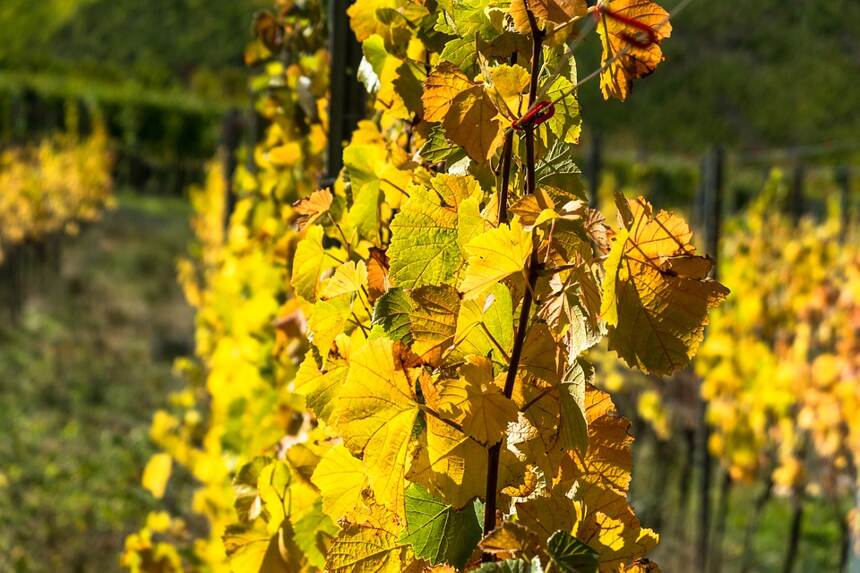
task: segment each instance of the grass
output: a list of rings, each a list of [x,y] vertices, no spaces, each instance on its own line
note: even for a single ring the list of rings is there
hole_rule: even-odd
[[[118,208],[74,238],[63,239],[61,270],[54,276],[43,276],[27,295],[29,300],[17,324],[0,325],[0,459],[0,571],[119,571],[118,556],[125,534],[139,526],[146,512],[157,504],[139,485],[140,471],[153,449],[148,437],[149,419],[177,383],[170,370],[174,356],[190,353],[194,319],[175,281],[175,258],[184,251],[190,236],[187,205],[182,199],[143,197],[121,192]]]
[[[660,543],[651,556],[667,573],[678,571],[693,571],[698,515],[698,475],[693,474],[687,510],[684,515],[680,515],[679,480],[682,455],[680,443],[660,454],[656,451],[655,441],[648,436],[637,440],[634,445],[635,454],[631,497],[644,526],[657,528],[661,536]],[[839,511],[823,496],[805,500],[802,532],[794,573],[838,573],[842,538],[839,520],[849,510],[851,500],[843,499]],[[789,538],[793,505],[788,497],[774,494],[764,507],[753,541],[749,571],[757,573],[782,572]],[[740,572],[745,532],[748,522],[755,512],[756,499],[762,491],[763,484],[734,483],[731,488],[724,537],[718,549],[712,547],[712,555],[716,550],[721,552],[721,573]],[[717,521],[720,475],[717,469],[712,480],[712,525]],[[668,469],[663,484],[657,472],[660,465],[666,465]]]

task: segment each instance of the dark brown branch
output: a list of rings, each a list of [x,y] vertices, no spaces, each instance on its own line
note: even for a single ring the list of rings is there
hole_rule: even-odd
[[[510,180],[513,146],[513,133],[511,130],[506,136],[503,149],[502,166],[502,175],[501,186],[499,195],[498,214],[498,223],[501,224],[508,221],[507,208],[508,192]]]
[[[504,394],[508,399],[512,396],[522,353],[528,329],[534,291],[539,273],[538,246],[535,244],[525,270],[527,274],[527,287],[523,297],[516,335],[504,386]],[[485,536],[496,527],[497,499],[500,455],[506,439],[505,435],[488,450],[488,469],[485,493],[485,509],[483,529]],[[534,15],[526,4],[532,36],[532,45],[531,78],[529,92],[529,108],[534,104],[537,94],[544,32],[539,29]],[[525,132],[526,144],[526,193],[533,193],[535,189],[534,127],[528,127]],[[481,561],[488,562],[495,560],[494,554],[484,553]],[[501,216],[502,210],[501,204],[499,225],[507,223],[506,208],[504,220]]]
[[[513,150],[513,132],[511,129],[506,136],[502,154],[502,175],[501,186],[499,196],[498,215],[497,219],[498,224],[502,224],[508,221],[507,209],[508,193],[510,182],[511,167]],[[512,65],[516,63],[517,55],[515,51],[510,59]]]

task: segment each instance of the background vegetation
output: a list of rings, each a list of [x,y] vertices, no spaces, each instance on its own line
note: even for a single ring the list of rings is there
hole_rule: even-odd
[[[185,187],[186,180],[170,174],[156,179],[128,175],[139,168],[122,157],[138,157],[145,165],[191,162],[189,180],[202,179],[203,159],[211,156],[222,135],[224,113],[247,107],[247,82],[241,54],[249,38],[253,11],[270,6],[270,0],[4,0],[0,5],[0,108],[3,114],[1,143],[39,138],[39,133],[69,126],[65,112],[69,102],[104,114],[118,159],[116,168],[130,185],[119,196],[119,207],[74,238],[66,238],[61,273],[36,289],[19,323],[0,326],[0,435],[9,437],[0,442],[0,570],[116,571],[122,540],[157,503],[139,486],[141,469],[153,450],[147,434],[153,411],[165,405],[169,391],[177,385],[170,368],[174,357],[190,353],[192,318],[175,281],[175,259],[187,250],[189,210],[183,197],[163,197]],[[825,144],[812,161],[824,164],[856,161],[860,144],[860,92],[855,85],[860,74],[860,4],[853,0],[739,3],[728,0],[699,0],[676,21],[674,37],[664,45],[668,60],[654,77],[637,83],[635,95],[625,105],[603,102],[594,84],[581,93],[589,131],[630,152],[607,162],[606,188],[644,186],[657,203],[691,204],[697,183],[697,154],[721,143],[743,161],[758,161],[733,183],[738,194],[756,194],[773,149],[799,150]],[[799,570],[833,570],[837,560],[832,550],[842,533],[825,512],[813,512],[807,523],[805,560]],[[762,570],[775,570],[780,565],[790,505],[780,500],[764,513],[759,547]],[[674,500],[652,498],[654,473],[634,472],[633,494],[646,523]],[[739,553],[748,503],[756,492],[740,489],[729,515],[726,542],[729,552]],[[658,152],[694,156],[693,162],[644,168],[630,159],[652,157]],[[58,110],[54,124],[21,124],[20,101],[45,122],[45,109]],[[648,467],[661,455],[646,438],[637,454],[640,467]],[[181,492],[189,478],[179,473],[170,489]],[[595,67],[596,53],[579,60],[584,71]],[[678,549],[668,529],[664,553]],[[181,512],[178,494],[166,501]],[[625,413],[635,415],[635,403]]]

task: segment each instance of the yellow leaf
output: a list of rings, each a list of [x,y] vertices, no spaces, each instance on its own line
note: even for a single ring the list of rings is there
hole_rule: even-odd
[[[157,499],[161,499],[163,496],[172,471],[172,459],[170,455],[166,453],[157,453],[150,458],[144,470],[142,478],[142,485],[146,489]]]
[[[342,517],[355,506],[359,504],[362,497],[361,493],[367,482],[365,465],[362,461],[356,458],[342,445],[337,445],[327,452],[317,466],[311,479],[314,485],[319,488],[325,513],[336,521]]]
[[[518,220],[514,219],[510,225],[503,225],[477,236],[466,245],[466,251],[469,257],[465,275],[459,290],[463,293],[466,299],[478,298],[498,282],[511,276],[522,274],[524,266],[532,251],[532,235],[526,232]]]
[[[442,354],[446,350],[453,344],[460,301],[458,293],[452,286],[425,286],[411,291],[413,306],[409,317],[414,341],[411,350],[425,361],[431,364],[438,364]]]
[[[366,264],[362,261],[355,262],[350,261],[338,267],[333,276],[326,280],[321,289],[320,296],[321,300],[326,300],[346,294],[351,294],[362,293],[366,291],[368,280],[368,272]]]
[[[368,470],[369,483],[378,501],[399,514],[403,512],[404,490],[404,475],[413,426],[418,410],[412,386],[401,363],[396,364],[392,340],[377,337],[351,353],[348,373],[335,404],[335,426],[344,437],[345,444],[355,455],[361,455]]]
[[[440,497],[455,508],[461,508],[474,498],[484,495],[487,466],[487,450],[475,440],[435,417],[427,415],[426,419],[427,429],[420,439],[420,447],[419,452],[410,469],[409,479],[423,486]]]
[[[530,74],[523,66],[503,64],[489,70],[489,78],[485,78],[487,84],[486,88],[501,116],[507,120],[506,124],[519,118],[525,110],[527,99],[525,95],[530,81]]]
[[[298,142],[289,142],[269,150],[269,158],[273,164],[279,167],[289,167],[294,165],[300,160],[302,155],[300,146]]]
[[[402,523],[396,515],[392,514],[371,500],[370,504],[357,517],[357,523],[347,523],[327,551],[326,570],[332,573],[401,573],[409,570],[416,560],[408,544],[400,542]]]
[[[502,65],[491,70],[486,84],[472,81],[453,64],[443,61],[425,80],[422,99],[425,121],[441,122],[449,139],[462,147],[473,160],[483,163],[487,161],[504,142],[504,129],[516,115],[519,106],[519,97],[528,81],[528,73],[522,67]],[[502,122],[498,117],[507,118]]]
[[[712,263],[710,259],[694,255],[695,249],[690,242],[692,233],[682,218],[663,211],[655,214],[648,202],[641,198],[630,203],[632,216],[629,228],[619,233],[605,263],[606,274],[603,286],[602,315],[609,325],[609,348],[616,351],[630,365],[647,372],[669,374],[684,366],[695,353],[703,337],[709,311],[723,301],[730,292],[723,285],[705,277]]]
[[[508,424],[517,418],[517,408],[513,401],[505,397],[494,379],[492,363],[486,358],[479,356],[469,356],[461,370],[459,380],[444,380],[440,382],[440,410],[459,424],[467,434],[483,444],[491,445],[497,442],[502,436]]]
[[[606,7],[598,12],[599,21],[597,27],[603,49],[601,64],[604,69],[601,74],[601,87],[605,100],[614,97],[623,101],[630,93],[633,80],[650,75],[664,58],[659,44],[671,35],[672,30],[668,12],[651,0],[610,0],[605,3]],[[631,21],[637,22],[637,26],[631,25]]]

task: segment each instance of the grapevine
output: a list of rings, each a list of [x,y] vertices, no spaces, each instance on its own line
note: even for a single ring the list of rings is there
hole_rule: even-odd
[[[593,386],[594,370],[582,354],[602,339],[630,365],[653,374],[671,374],[687,364],[700,344],[710,310],[726,299],[727,289],[708,277],[713,261],[696,253],[689,228],[679,216],[654,209],[645,199],[617,197],[617,226],[589,207],[572,156],[581,130],[573,40],[593,21],[605,52],[599,76],[604,97],[627,98],[634,81],[652,72],[662,59],[660,44],[670,35],[669,14],[650,0],[613,0],[589,9],[583,1],[441,2],[436,7],[406,0],[358,0],[348,12],[364,54],[360,76],[371,96],[371,116],[360,123],[343,152],[344,169],[330,188],[317,189],[324,122],[323,57],[291,55],[292,65],[269,64],[268,81],[289,87],[263,105],[273,122],[254,156],[261,171],[237,177],[247,185],[223,237],[214,225],[222,205],[216,179],[197,195],[202,281],[188,281],[189,299],[199,306],[197,348],[206,385],[174,397],[187,410],[182,418],[162,412],[152,430],[166,451],[150,461],[145,481],[159,494],[172,460],[187,466],[202,483],[194,505],[210,521],[212,536],[198,541],[195,554],[211,570],[256,571],[658,571],[646,557],[659,535],[640,524],[627,498],[632,469],[631,438],[609,395]],[[125,563],[136,570],[181,568],[180,552],[153,539],[183,525],[155,515],[148,527],[128,540]],[[308,37],[299,31],[316,20],[292,20],[293,6],[258,20],[257,54]],[[307,85],[319,90],[313,115],[303,109]],[[183,263],[183,277],[196,276],[194,263]],[[196,412],[208,397],[206,420]],[[235,498],[225,491],[232,475]]]
[[[113,206],[111,178],[111,154],[107,147],[107,137],[101,128],[97,128],[92,135],[82,140],[70,135],[58,135],[36,144],[7,148],[0,153],[0,246],[0,260],[4,259],[4,252],[25,241],[36,241],[55,233],[75,234],[80,224],[97,219],[103,209]]]

